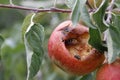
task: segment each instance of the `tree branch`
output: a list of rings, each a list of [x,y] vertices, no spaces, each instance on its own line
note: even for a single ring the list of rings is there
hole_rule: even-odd
[[[36,8],[32,8],[21,6],[16,5],[12,4],[14,5],[8,4],[0,4],[0,8],[8,8],[15,9],[24,10],[36,12],[52,12],[65,13],[71,13],[73,11],[69,9],[61,9],[53,7],[48,9],[42,9]],[[96,9],[91,9],[87,12],[92,13],[90,12],[95,12]],[[112,7],[114,6],[110,6],[106,11],[108,12],[111,11],[111,7]],[[120,9],[116,9],[114,10],[120,13]],[[111,0],[113,1],[115,0]]]
[[[8,4],[10,5],[0,4],[0,7],[5,8],[9,8],[16,9],[25,10],[37,12],[52,12],[65,13],[71,13],[71,10],[69,9],[64,9],[54,8],[46,9],[42,9],[30,8],[22,6],[12,5]]]

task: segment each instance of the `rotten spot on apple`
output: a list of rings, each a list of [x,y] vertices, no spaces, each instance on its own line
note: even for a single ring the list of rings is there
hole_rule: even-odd
[[[63,33],[64,37],[62,37],[62,42],[64,42],[65,46],[69,51],[71,56],[72,56],[78,60],[83,60],[86,56],[87,55],[90,53],[91,52],[89,52],[91,48],[90,45],[86,45],[89,44],[85,42],[88,42],[89,36],[88,32],[85,32],[81,34],[79,31],[79,29],[74,28],[73,29],[71,25],[71,28],[69,24],[68,26],[67,26],[61,30],[61,33]]]

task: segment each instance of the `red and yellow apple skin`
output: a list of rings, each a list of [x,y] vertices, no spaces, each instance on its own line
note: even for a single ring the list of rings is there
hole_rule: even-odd
[[[76,27],[72,27],[72,22],[68,20],[69,21],[65,21],[56,27],[54,31],[52,33],[48,42],[48,48],[49,56],[54,63],[63,70],[71,74],[76,75],[83,75],[89,73],[93,71],[100,66],[103,62],[105,58],[103,53],[98,52],[97,50],[93,48],[88,44],[89,36],[89,29],[86,27],[80,24],[77,24]]]
[[[96,80],[120,80],[120,59],[117,59],[117,60],[110,64],[106,63],[99,69],[97,73]]]

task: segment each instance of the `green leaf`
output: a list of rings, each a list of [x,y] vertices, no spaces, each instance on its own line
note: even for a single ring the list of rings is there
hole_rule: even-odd
[[[38,24],[34,24],[31,28],[30,31],[26,33],[26,37],[29,45],[33,52],[33,53],[30,66],[29,71],[30,69],[29,79],[33,78],[37,73],[39,70],[40,66],[42,62],[44,52],[43,48],[44,36],[44,27],[43,29],[42,25]]]
[[[106,9],[108,5],[108,0],[102,0],[105,2],[101,5],[100,6],[97,11],[93,14],[93,18],[95,22],[95,23],[99,28],[101,32],[104,32],[107,28],[106,24],[105,26],[104,18]]]
[[[84,76],[79,80],[94,80],[93,77],[93,75],[92,74],[88,74]]]
[[[82,9],[84,6],[86,2],[86,0],[76,0],[72,11],[72,18],[73,26],[74,26],[79,22],[81,14]]]
[[[107,47],[105,47],[105,46],[102,42],[101,35],[98,29],[89,28],[90,37],[89,42],[89,44],[93,46],[95,48],[101,52],[107,51]]]
[[[42,62],[44,52],[43,48],[44,36],[44,30],[43,26],[38,23],[33,22],[36,21],[34,18],[36,15],[37,14],[31,14],[27,16],[24,21],[22,28],[22,35],[26,50],[27,66],[27,72],[28,70],[27,76],[27,80],[29,80],[33,79],[33,78],[37,73],[39,70],[40,66]]]
[[[114,21],[112,25],[111,24],[107,32],[107,39],[108,53],[108,59],[109,63],[113,62],[116,58],[116,57],[120,55],[120,44],[119,46],[120,42],[120,16],[115,16],[115,19],[112,21]]]

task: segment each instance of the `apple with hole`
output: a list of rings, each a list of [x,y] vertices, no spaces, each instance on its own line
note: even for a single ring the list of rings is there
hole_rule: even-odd
[[[63,22],[55,28],[51,35],[49,40],[48,43],[48,54],[51,60],[60,68],[66,72],[67,72],[74,75],[84,75],[89,73],[93,71],[100,66],[103,62],[105,58],[103,53],[101,53],[94,48],[90,45],[88,44],[89,36],[89,28],[81,24],[77,24],[74,28],[72,25],[72,21],[70,20]]]

